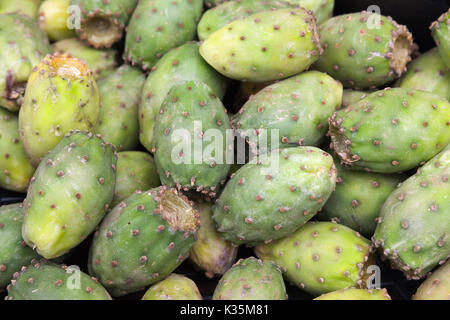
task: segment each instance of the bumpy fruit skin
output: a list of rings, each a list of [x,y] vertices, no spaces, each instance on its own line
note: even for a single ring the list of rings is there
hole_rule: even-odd
[[[137,149],[139,142],[139,134],[138,107],[142,90],[145,80],[145,76],[140,69],[134,68],[127,65],[123,65],[104,79],[98,82],[99,91],[101,99],[101,103],[99,123],[96,133],[100,134],[104,140],[116,146],[117,150],[122,151],[133,150]]]
[[[200,48],[200,53],[205,60],[219,72],[232,79],[260,82],[282,79],[304,71],[319,58],[322,51],[314,17],[311,13],[301,8],[287,8],[277,10],[260,12],[242,19],[234,21],[213,33],[203,43]]]
[[[199,214],[199,218],[201,227],[198,232],[198,238],[191,249],[189,257],[190,261],[197,267],[204,271],[207,278],[212,278],[216,275],[222,275],[232,266],[236,259],[238,248],[230,242],[223,239],[217,230],[212,217],[212,206],[208,203],[197,203],[195,208]]]
[[[38,261],[34,260],[28,267],[23,266],[21,272],[16,275],[8,287],[8,296],[4,299],[9,300],[111,300],[109,293],[99,284],[97,280],[90,277],[83,272],[81,272],[77,266],[58,265],[44,260]]]
[[[124,59],[134,65],[136,64],[142,67],[145,71],[151,69],[160,59],[166,52],[183,44],[194,39],[196,34],[196,27],[202,12],[202,0],[178,0],[174,1],[160,0],[141,0],[138,5],[129,23],[125,46]]]
[[[450,104],[446,99],[424,91],[400,88],[386,89],[373,93],[349,107],[336,112],[329,120],[330,126],[329,132],[332,142],[331,146],[340,158],[342,163],[356,169],[384,173],[402,172],[413,168],[430,159],[444,148],[450,142],[450,123],[448,117],[450,113]]]
[[[345,108],[353,104],[366,97],[368,97],[366,96],[372,92],[368,91],[361,91],[350,89],[344,89],[343,92],[342,100],[342,104],[341,108]]]
[[[450,12],[450,8],[447,12],[442,14],[430,27],[432,31],[432,35],[439,49],[438,49],[441,56],[446,65],[450,68]]]
[[[420,286],[412,298],[414,300],[450,300],[450,261],[439,268],[430,275]]]
[[[226,157],[233,143],[231,127],[226,111],[222,103],[213,93],[209,86],[199,82],[190,81],[173,86],[166,98],[156,119],[155,133],[155,160],[161,181],[165,185],[185,190],[193,189],[211,196],[215,196],[217,186],[224,183],[230,167]],[[201,152],[196,151],[200,148]]]
[[[287,2],[291,4],[297,4],[306,9],[313,11],[315,17],[318,25],[325,21],[332,17],[334,8],[335,0],[288,0]]]
[[[0,243],[2,244],[0,247],[0,291],[8,285],[13,277],[14,272],[20,271],[21,267],[30,263],[32,259],[36,259],[40,256],[29,247],[26,244],[23,240],[21,232],[24,218],[23,213],[23,205],[18,203],[16,204],[0,206]]]
[[[318,70],[328,73],[334,78],[340,80],[344,86],[356,89],[373,88],[390,82],[406,71],[406,64],[411,60],[410,56],[414,48],[412,36],[405,26],[399,25],[389,17],[379,15],[379,20],[370,12],[361,12],[336,16],[326,21],[318,27],[323,48],[323,54],[315,65]]]
[[[213,300],[286,300],[287,296],[282,274],[275,264],[270,261],[264,262],[253,257],[239,260],[232,268],[227,271],[219,281],[213,295]]]
[[[26,192],[29,181],[34,173],[34,169],[29,162],[22,145],[19,139],[18,122],[17,114],[8,111],[0,107],[0,187],[17,192]]]
[[[69,16],[69,12],[68,12],[70,0],[44,0],[39,9],[39,17],[38,19],[40,28],[46,32],[50,40],[58,41],[63,39],[75,37],[76,34],[74,29],[69,29],[67,23]]]
[[[14,13],[0,15],[0,46],[4,49],[0,51],[0,106],[4,107],[13,112],[17,112],[22,104],[27,80],[34,66],[38,65],[42,58],[50,52],[50,46],[46,35],[30,17]]]
[[[366,269],[372,262],[370,242],[358,233],[345,226],[329,222],[308,222],[307,224],[285,238],[255,247],[255,254],[265,261],[274,261],[284,273],[284,277],[289,281],[300,288],[314,295],[318,295],[350,287],[366,288],[365,278],[367,274]]]
[[[119,296],[136,291],[162,280],[176,269],[187,257],[190,249],[194,242],[198,227],[197,214],[185,196],[178,195],[177,190],[161,187],[144,192],[139,191],[114,208],[106,217],[100,227],[99,231],[95,233],[89,256],[89,272],[100,280],[113,296]]]
[[[200,293],[196,284],[190,279],[182,275],[172,273],[169,277],[154,285],[148,289],[142,299],[143,300],[202,300],[202,297]]]
[[[420,279],[430,270],[450,257],[450,243],[449,239],[450,221],[450,209],[449,202],[450,186],[448,181],[450,174],[450,145],[447,148],[420,168],[417,173],[402,183],[388,198],[382,208],[376,231],[372,239],[374,244],[379,247],[383,257],[389,259],[393,268],[403,271],[407,278]]]
[[[2,0],[0,3],[0,14],[9,13],[17,13],[29,16],[31,19],[36,20],[38,13],[38,9],[40,4],[42,0]]]
[[[214,207],[214,219],[222,236],[236,244],[253,244],[281,238],[290,234],[299,228],[315,215],[323,206],[335,188],[336,178],[336,170],[331,155],[315,147],[298,147],[282,149],[260,157],[257,162],[249,163],[239,169],[227,184],[220,197]]]
[[[226,88],[226,80],[205,62],[199,54],[199,43],[187,43],[167,53],[152,69],[144,85],[139,109],[140,137],[140,141],[147,150],[151,151],[153,144],[153,139],[155,119],[159,112],[162,104],[172,86],[179,83],[192,80],[206,83],[210,86],[214,93],[219,99],[223,98]]]
[[[392,300],[388,293],[386,289],[367,289],[347,288],[349,289],[344,289],[324,294],[314,299],[315,300]]]
[[[35,248],[44,258],[49,259],[61,256],[80,243],[91,233],[103,218],[113,198],[116,175],[115,177],[116,156],[112,146],[104,143],[102,139],[89,133],[74,131],[67,135],[44,159],[37,169],[31,181],[27,196],[24,203],[25,218],[22,235],[29,246]]]
[[[37,167],[47,152],[51,150],[60,142],[64,135],[72,130],[79,130],[95,132],[98,124],[100,109],[100,97],[97,85],[91,72],[82,61],[68,54],[57,55],[47,56],[33,71],[28,81],[24,102],[19,112],[19,133],[26,153],[32,165]]]

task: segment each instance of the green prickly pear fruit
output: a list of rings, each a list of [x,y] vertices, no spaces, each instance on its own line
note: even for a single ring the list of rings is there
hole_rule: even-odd
[[[231,1],[229,0],[204,0],[204,5],[208,8],[214,7],[228,1]]]
[[[341,159],[341,163],[356,169],[384,173],[402,172],[413,168],[430,159],[444,148],[450,142],[450,123],[448,117],[450,113],[450,103],[445,99],[429,92],[400,88],[387,88],[387,89],[375,92],[347,108],[338,111],[329,119],[330,127],[329,132],[332,142],[331,147]]]
[[[73,131],[69,134],[50,152],[45,157],[33,176],[24,204],[25,219],[22,234],[28,245],[36,249],[45,259],[52,259],[63,255],[83,241],[95,228],[103,218],[113,198],[116,178],[115,174],[116,158],[113,147],[103,142],[101,138],[86,132]]]
[[[78,266],[74,266],[58,265],[44,260],[38,261],[34,260],[31,265],[22,267],[21,272],[16,274],[8,288],[8,296],[4,299],[9,300],[111,300],[109,293],[99,284],[97,280],[82,272]]]
[[[242,19],[234,21],[213,33],[203,43],[200,48],[200,53],[205,60],[219,72],[232,79],[262,82],[286,78],[303,71],[318,59],[322,51],[316,26],[315,19],[311,13],[301,8],[288,8],[276,10],[260,12]]]
[[[383,206],[375,233],[372,239],[375,246],[379,247],[383,257],[389,259],[393,268],[403,271],[407,278],[420,279],[430,270],[450,257],[450,243],[449,239],[450,221],[450,209],[448,197],[450,193],[450,186],[448,182],[450,174],[450,145],[429,161],[414,175],[402,183],[388,198]]]
[[[202,0],[179,0],[175,1],[159,0],[141,0],[138,5],[129,23],[125,46],[124,59],[134,65],[136,64],[140,66],[146,71],[151,69],[160,59],[168,51],[194,39],[196,34],[196,28],[202,12],[203,5]]]
[[[117,150],[121,151],[134,150],[138,147],[139,141],[139,133],[138,106],[140,101],[140,97],[145,80],[145,76],[139,69],[131,67],[127,65],[123,65],[104,79],[98,82],[99,91],[101,99],[101,103],[99,125],[96,132],[101,135],[104,140],[116,146]]]
[[[2,0],[0,3],[0,14],[11,13],[16,13],[29,16],[31,19],[36,20],[38,13],[39,6],[42,0]]]
[[[314,299],[315,300],[392,300],[388,293],[386,289],[366,289],[348,288],[324,294]]]
[[[0,108],[0,181],[0,187],[17,192],[26,192],[30,180],[34,172],[34,169],[28,160],[22,145],[19,139],[18,122],[17,114],[8,111],[2,108]]]
[[[317,24],[321,24],[323,22],[331,18],[333,14],[334,5],[336,0],[288,0],[289,3],[293,4],[297,4],[306,9],[313,11],[315,17],[317,21]]]
[[[114,208],[103,221],[99,230],[95,233],[89,256],[89,272],[100,280],[103,285],[115,296],[119,296],[138,291],[163,279],[171,273],[187,258],[190,249],[194,243],[199,223],[197,214],[186,197],[179,195],[176,190],[161,187],[144,192],[139,191]]]
[[[450,14],[450,9],[444,13],[435,21],[431,24],[430,28],[432,32],[432,35],[439,49],[438,48],[441,57],[449,69],[450,67]]]
[[[264,262],[253,257],[239,260],[232,268],[227,271],[219,281],[213,295],[213,300],[287,300],[286,290],[282,275],[280,271],[275,264],[270,261]]]
[[[343,92],[342,100],[342,104],[341,108],[345,108],[353,104],[366,97],[368,97],[366,96],[372,92],[366,91],[361,91],[350,89],[344,89]]]
[[[198,238],[191,249],[189,257],[190,261],[197,267],[204,271],[207,278],[212,278],[216,275],[222,275],[232,266],[236,259],[238,248],[230,242],[223,239],[220,234],[216,229],[212,216],[213,213],[211,204],[205,202],[197,204],[195,208],[199,214],[199,218],[201,227],[198,232]]]
[[[282,149],[260,157],[257,163],[253,162],[247,164],[237,171],[225,187],[214,207],[214,219],[219,231],[225,239],[237,244],[256,244],[282,238],[292,233],[314,216],[323,206],[335,188],[336,178],[336,170],[331,155],[315,147],[298,147]]]
[[[55,54],[44,59],[39,66],[34,68],[27,85],[24,102],[19,114],[19,131],[21,140],[32,165],[37,167],[47,152],[51,150],[61,141],[65,134],[73,130],[79,130],[95,132],[98,123],[100,108],[100,98],[98,88],[91,72],[82,61],[68,54],[61,55]]]
[[[328,73],[332,77],[341,81],[344,86],[356,89],[373,88],[386,84],[403,74],[406,70],[407,63],[411,60],[410,56],[414,48],[412,35],[405,26],[399,25],[389,17],[363,11],[359,13],[346,14],[334,17],[326,21],[319,26],[320,37],[323,48],[323,54],[315,65],[318,70]]]
[[[287,237],[270,243],[257,246],[255,250],[256,255],[265,261],[273,261],[281,268],[286,279],[305,291],[317,295],[351,287],[367,288],[366,279],[368,275],[367,268],[373,264],[374,258],[371,254],[370,242],[358,233],[345,226],[330,222],[309,222]]]
[[[412,298],[414,300],[450,300],[450,261],[439,268],[430,275],[420,286]]]
[[[233,104],[231,110],[233,114],[237,113],[250,98],[252,96],[256,94],[266,87],[274,83],[275,82],[251,82],[245,81],[247,82],[240,82],[235,94],[233,98]]]
[[[165,279],[159,282],[148,289],[142,299],[143,300],[203,300],[201,295],[196,284],[190,279],[182,275],[175,274],[173,273]]]
[[[0,15],[0,44],[3,49],[0,53],[0,106],[4,107],[10,111],[17,112],[22,104],[26,85],[29,76],[34,66],[38,65],[42,58],[50,52],[50,46],[46,35],[30,17],[14,13]],[[9,4],[15,1],[7,1]]]
[[[69,4],[70,0],[44,0],[40,6],[39,11],[39,25],[41,29],[45,31],[50,39],[56,41],[62,40],[67,38],[71,38],[76,36],[75,29],[69,29],[67,22],[69,18]]]

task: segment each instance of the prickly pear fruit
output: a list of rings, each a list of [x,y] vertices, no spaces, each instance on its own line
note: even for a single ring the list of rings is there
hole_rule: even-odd
[[[140,101],[140,97],[145,80],[145,76],[139,69],[131,67],[127,65],[123,65],[104,79],[98,82],[99,91],[101,99],[101,103],[99,123],[96,133],[100,134],[104,140],[116,146],[118,151],[134,150],[138,147],[139,138],[138,106]]]
[[[380,86],[389,82],[402,75],[406,70],[407,63],[411,60],[410,56],[414,48],[412,36],[405,26],[399,25],[389,17],[378,15],[379,19],[374,19],[373,13],[364,11],[360,13],[345,14],[331,18],[319,26],[320,37],[323,48],[323,54],[315,65],[318,70],[328,73],[334,78],[340,80],[345,87],[360,89]]]
[[[314,299],[315,300],[392,300],[388,293],[386,289],[368,289],[346,288],[348,289],[343,289],[336,291],[324,294]]]
[[[227,162],[228,145],[232,145],[232,134],[226,110],[221,102],[213,93],[209,86],[199,82],[190,81],[173,86],[165,100],[158,115],[154,132],[155,148],[155,160],[161,181],[165,185],[182,189],[186,191],[192,189],[214,196],[217,187],[227,176],[230,166]],[[192,148],[199,145],[201,149],[200,155],[197,151],[198,148]]]
[[[245,81],[247,82],[240,82],[238,87],[235,92],[233,99],[233,105],[231,106],[231,110],[229,109],[233,114],[237,113],[250,98],[252,96],[256,94],[266,87],[274,83],[275,82],[251,82]]]
[[[175,1],[159,0],[141,0],[138,5],[130,21],[126,38],[124,57],[127,61],[140,66],[145,70],[151,69],[166,52],[183,44],[194,39],[196,34],[196,27],[202,12],[202,0],[179,0]]]
[[[78,266],[74,266],[58,265],[44,260],[38,261],[34,260],[28,267],[22,267],[21,272],[17,274],[8,287],[8,295],[5,300],[111,300],[109,293],[99,284],[97,280],[82,272]]]
[[[17,192],[26,192],[29,181],[34,173],[34,169],[29,162],[19,138],[18,123],[18,119],[17,115],[4,109],[0,108],[0,181],[0,187]]]
[[[82,61],[68,54],[61,55],[57,54],[45,58],[39,66],[35,67],[28,81],[24,102],[19,114],[19,131],[21,140],[32,165],[36,168],[47,152],[53,149],[69,131],[77,129],[91,132],[95,132],[98,124],[100,105],[100,98],[98,88],[91,72]]]
[[[431,24],[430,28],[432,31],[432,35],[439,49],[439,52],[442,58],[446,65],[450,68],[450,13],[450,9],[445,13],[444,13],[435,21]]]
[[[335,0],[288,0],[289,3],[293,4],[297,4],[306,9],[313,11],[315,17],[318,25],[332,17],[333,13],[334,5]]]
[[[213,295],[213,300],[287,300],[286,289],[281,272],[273,262],[269,261],[264,262],[253,257],[239,260],[232,268],[227,271],[219,281]]]
[[[414,300],[450,300],[450,260],[448,262],[432,273],[420,286],[417,290],[415,294],[412,298]]]
[[[182,275],[172,273],[169,277],[154,285],[148,289],[142,299],[143,300],[202,300],[202,297],[200,293],[196,284],[190,279]]]
[[[92,232],[102,219],[114,195],[116,157],[112,146],[105,144],[102,139],[89,133],[74,131],[67,135],[44,159],[37,169],[29,188],[24,204],[25,219],[22,234],[28,245],[36,249],[44,258],[49,259],[61,256],[80,243]]]
[[[203,1],[206,7],[209,8],[219,5],[225,2],[230,1],[231,0],[205,0]]]
[[[23,205],[18,203],[16,204],[0,206],[0,243],[2,244],[0,247],[0,291],[8,285],[13,277],[14,272],[20,271],[20,268],[24,265],[28,265],[31,261],[33,259],[39,258],[39,255],[29,247],[26,244],[23,240],[21,232],[24,218],[23,213]]]
[[[150,154],[144,152],[134,151],[129,151],[127,152],[122,152],[118,153],[116,177],[116,184],[112,206],[115,206],[119,203],[132,195],[136,190],[145,191],[160,185],[159,176],[156,171],[156,166],[154,160]]]
[[[162,104],[172,86],[179,83],[192,80],[206,83],[210,86],[214,93],[219,99],[223,98],[226,88],[226,80],[205,62],[199,54],[199,43],[187,43],[182,46],[172,50],[165,55],[153,68],[146,81],[143,89],[141,101],[139,109],[139,119],[141,131],[140,136],[140,141],[147,150],[151,151],[154,139],[153,138],[155,119],[159,112]]]
[[[42,0],[2,0],[0,3],[0,14],[11,13],[16,13],[29,16],[31,19],[36,20],[39,6]]]
[[[220,197],[214,207],[214,219],[222,236],[236,244],[253,244],[281,238],[292,233],[314,216],[323,206],[335,188],[336,178],[336,170],[331,155],[315,147],[298,147],[282,149],[260,157],[257,163],[250,163],[239,169],[227,184]]]
[[[200,48],[200,53],[205,60],[219,72],[232,79],[262,82],[286,78],[303,71],[318,59],[322,51],[314,17],[311,13],[301,8],[287,8],[277,10],[260,12],[242,19],[234,21],[213,33],[203,43]]]
[[[56,41],[63,40],[63,39],[75,37],[75,30],[68,27],[69,12],[68,12],[70,0],[44,0],[39,9],[39,25],[41,29],[45,31],[50,39]]]
[[[201,226],[198,233],[198,238],[194,244],[190,251],[189,259],[197,267],[205,271],[205,275],[209,278],[212,278],[216,275],[223,275],[232,265],[235,261],[237,255],[238,247],[233,245],[231,242],[224,240],[216,229],[212,216],[213,212],[210,203],[198,203],[195,207],[199,215],[200,224]]]
[[[343,89],[342,104],[341,108],[345,108],[353,104],[366,97],[368,97],[366,96],[372,92],[368,91],[361,91],[350,89],[345,89],[344,91]]]
[[[89,272],[100,280],[103,285],[115,296],[118,296],[137,291],[144,287],[155,283],[165,278],[171,273],[186,259],[190,249],[194,242],[199,223],[197,218],[197,214],[186,197],[179,195],[176,190],[161,187],[144,192],[139,191],[114,208],[106,217],[100,227],[99,231],[95,233],[89,256]]]
[[[393,268],[402,270],[407,278],[418,279],[422,277],[430,270],[450,257],[450,243],[449,239],[450,221],[450,208],[448,198],[450,187],[448,181],[450,174],[450,145],[447,148],[429,161],[414,175],[402,183],[388,198],[382,208],[376,231],[372,239],[374,244],[379,247],[383,257],[388,258]]]
[[[369,241],[348,227],[330,222],[309,222],[292,234],[282,239],[255,247],[255,252],[257,256],[265,261],[274,261],[284,273],[285,278],[300,288],[312,294],[317,295],[351,287],[366,288],[366,284],[367,268],[372,264],[371,247]]]
[[[4,49],[0,51],[0,106],[4,107],[11,111],[18,111],[23,102],[23,98],[27,81],[33,67],[37,65],[44,56],[50,52],[50,48],[47,36],[30,17],[14,13],[0,15],[0,45]],[[15,1],[7,1],[9,4]]]
[[[450,103],[442,97],[423,91],[400,88],[387,89],[375,92],[345,109],[338,111],[329,119],[330,127],[329,132],[332,142],[331,146],[339,156],[342,163],[360,170],[366,170],[383,173],[401,172],[418,166],[421,162],[429,160],[446,146],[450,140],[450,123],[448,117],[450,113]]]

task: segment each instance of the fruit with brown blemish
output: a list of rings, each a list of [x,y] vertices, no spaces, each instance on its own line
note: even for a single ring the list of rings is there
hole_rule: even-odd
[[[165,279],[150,287],[146,292],[142,299],[143,300],[201,300],[203,299],[195,282],[185,276],[173,273]]]
[[[340,290],[324,294],[314,299],[315,300],[392,300],[388,293],[386,289],[366,289],[350,288]]]
[[[41,3],[39,10],[39,15],[38,20],[40,28],[46,32],[49,38],[54,41],[58,41],[63,39],[75,37],[76,34],[74,29],[69,29],[68,25],[69,17],[69,8],[70,0],[46,0]]]
[[[421,284],[412,298],[414,300],[450,300],[450,261],[449,261],[429,275],[425,281]]]
[[[439,52],[442,58],[446,65],[450,68],[450,9],[441,15],[437,20],[432,23],[430,27],[432,35],[438,47]]]

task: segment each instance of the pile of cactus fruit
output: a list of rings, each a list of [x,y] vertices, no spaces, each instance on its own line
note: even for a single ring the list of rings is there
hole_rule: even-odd
[[[439,14],[426,32],[434,47],[421,50],[409,29],[389,16],[366,11],[334,15],[335,0],[0,0],[0,146],[0,298],[7,300],[301,300],[450,300],[450,10]],[[386,273],[408,286],[409,296],[400,295],[385,278]]]

